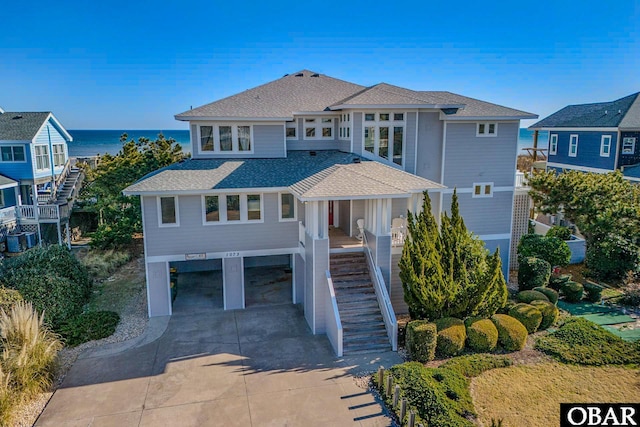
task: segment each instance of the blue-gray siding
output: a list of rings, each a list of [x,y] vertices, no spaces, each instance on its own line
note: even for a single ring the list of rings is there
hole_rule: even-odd
[[[404,299],[404,293],[399,274],[400,270],[399,265],[401,254],[394,254],[392,257],[391,271],[390,292],[390,299],[396,315],[408,313],[408,307]]]
[[[415,140],[416,142],[417,122],[417,112],[408,112],[406,115],[406,125],[405,129],[403,153],[404,154],[403,165],[404,170],[411,173],[415,173],[416,147]]]
[[[492,234],[509,234],[511,230],[513,191],[502,191],[500,192],[494,192],[493,197],[483,198],[473,198],[471,193],[459,193],[458,197],[460,212],[468,229],[477,235]],[[443,198],[443,205],[444,211],[450,212],[452,194],[445,194]]]
[[[352,214],[351,232],[351,236],[355,236],[358,234],[357,219],[364,219],[365,209],[365,200],[353,200],[351,207],[353,211]]]
[[[328,286],[326,278],[326,273],[329,269],[329,239],[317,239],[313,241],[315,246],[314,253],[314,261],[315,265],[314,272],[314,277],[315,307],[314,307],[316,323],[315,324],[316,328],[314,332],[318,334],[326,333],[326,306],[328,298]]]
[[[168,262],[155,262],[146,264],[148,303],[150,317],[163,316],[171,314],[171,306],[169,289]]]
[[[495,186],[514,186],[515,176],[515,164],[517,153],[517,142],[519,130],[519,123],[499,123],[497,137],[476,137],[476,123],[462,123],[448,122],[446,139],[444,185],[451,188],[470,188],[474,182],[493,182]]]
[[[305,300],[305,262],[303,258],[300,254],[293,254],[294,266],[294,275],[295,297],[294,304],[303,303]]]
[[[353,119],[352,124],[351,134],[353,141],[353,153],[361,155],[363,150],[362,151],[363,141],[363,129],[362,131],[363,123],[363,117],[361,112],[355,112],[351,114]]]
[[[304,131],[304,124],[302,118],[297,118],[297,139],[287,139],[287,150],[337,150],[341,148],[341,144],[343,141],[338,141],[339,123],[338,118],[334,118],[333,129],[333,139],[304,139],[305,134]]]
[[[498,240],[485,240],[485,248],[489,250],[490,253],[494,253],[499,246],[501,258],[503,274],[508,283],[509,275],[509,267],[510,245],[510,239],[500,239]]]
[[[549,162],[597,168],[610,170],[614,170],[615,166],[615,154],[617,151],[617,132],[575,131],[549,131],[549,140],[551,139],[551,135],[558,134],[558,140],[557,153],[553,154],[549,153],[548,158]],[[610,155],[607,157],[600,156],[601,140],[603,135],[611,136],[611,144]],[[569,157],[570,135],[578,135],[577,157]]]
[[[441,178],[442,148],[442,143],[443,123],[439,118],[438,113],[430,113],[420,112],[418,122],[418,138],[417,149],[416,174],[436,182],[440,182]]]

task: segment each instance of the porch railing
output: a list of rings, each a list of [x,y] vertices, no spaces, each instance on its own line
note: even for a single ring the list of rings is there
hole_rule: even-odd
[[[69,212],[68,205],[37,205],[38,213],[36,217],[36,205],[21,205],[17,206],[17,210],[18,218],[28,220],[59,220],[68,216]]]
[[[402,226],[400,227],[392,227],[391,230],[392,246],[395,247],[403,246],[406,236],[406,227]]]
[[[326,333],[335,352],[338,357],[343,357],[343,331],[334,288],[331,276],[330,271],[326,271],[326,275],[328,291],[328,301],[324,304],[325,308],[325,314],[327,321]]]
[[[385,282],[380,269],[375,263],[366,238],[366,230],[363,234],[363,238],[367,261],[371,274],[376,295],[383,318],[390,343],[393,351],[397,351],[398,333],[398,329],[397,320],[391,302],[390,297],[386,288]]]
[[[515,187],[524,187],[528,186],[526,184],[525,175],[523,172],[517,171],[516,170],[515,181]]]

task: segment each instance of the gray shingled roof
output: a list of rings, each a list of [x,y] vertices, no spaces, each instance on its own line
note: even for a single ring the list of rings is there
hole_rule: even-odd
[[[212,190],[262,188],[288,188],[301,198],[343,197],[345,198],[370,195],[389,195],[404,194],[430,188],[442,188],[439,184],[380,163],[363,159],[355,154],[329,151],[317,151],[315,156],[311,156],[309,151],[289,151],[287,158],[262,159],[193,159],[161,169],[150,174],[125,189],[124,194],[135,195],[154,193],[195,193]],[[361,163],[353,163],[355,158],[360,159]]]
[[[632,127],[634,123],[640,127],[640,107],[637,103],[639,93],[636,93],[617,100],[608,102],[572,105],[567,106],[529,127],[529,129],[548,128],[577,127],[618,127],[631,111],[636,117],[631,117],[625,122]]]
[[[636,94],[636,99],[628,109],[626,114],[618,126],[622,129],[640,129],[640,92]]]
[[[10,178],[3,175],[0,175],[0,189],[5,188],[14,187],[18,185],[18,182]]]
[[[537,115],[444,91],[416,91],[384,83],[366,87],[340,80],[310,71],[304,70],[238,94],[176,115],[176,119],[181,120],[222,117],[229,118],[291,118],[294,112],[318,112],[342,105],[415,105],[417,109],[422,105],[426,107],[441,106],[436,108],[453,108],[453,111],[447,111],[450,118],[492,117],[527,118],[537,118]],[[455,108],[462,107],[455,112]]]
[[[0,115],[0,140],[32,140],[51,113],[49,112],[6,112]]]

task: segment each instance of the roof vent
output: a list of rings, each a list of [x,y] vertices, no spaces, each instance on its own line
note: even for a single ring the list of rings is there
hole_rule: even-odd
[[[621,110],[619,108],[618,113],[619,114],[621,114]]]
[[[315,73],[310,76],[311,77],[319,77],[319,74],[317,73]]]
[[[11,118],[14,120],[21,119],[24,117],[21,115],[17,115]]]
[[[298,73],[294,75],[297,77],[302,77],[305,75],[302,73]]]
[[[316,154],[316,151],[311,151],[310,150],[309,155],[313,157],[316,156],[317,152]]]
[[[286,77],[290,74],[287,73],[286,75],[285,73],[283,77]]]
[[[357,164],[361,163],[361,159],[359,158],[353,158],[352,162]]]
[[[605,109],[604,114],[607,115],[608,113],[607,109],[606,111]]]

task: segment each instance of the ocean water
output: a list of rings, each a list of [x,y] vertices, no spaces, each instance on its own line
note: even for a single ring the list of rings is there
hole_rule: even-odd
[[[126,132],[128,136],[128,140],[132,139],[136,140],[140,137],[145,137],[151,139],[155,139],[161,133],[167,138],[173,138],[183,147],[183,151],[187,153],[191,152],[191,146],[188,130],[133,130],[129,131],[125,130],[70,130],[69,133],[73,136],[74,140],[68,145],[70,157],[80,157],[93,156],[108,153],[114,155],[120,151],[122,144],[119,137]],[[520,154],[524,154],[523,148],[533,146],[533,132],[521,127],[519,134],[518,146]],[[546,148],[548,137],[548,132],[542,130],[539,134],[538,145],[542,148]]]

